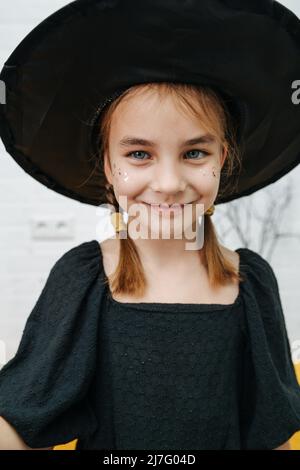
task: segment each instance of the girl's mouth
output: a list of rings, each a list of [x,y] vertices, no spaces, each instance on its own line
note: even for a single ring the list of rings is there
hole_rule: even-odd
[[[173,214],[173,215],[181,213],[187,204],[175,204],[170,206],[163,204],[150,204],[143,202],[148,207],[155,212],[162,215],[169,215]]]

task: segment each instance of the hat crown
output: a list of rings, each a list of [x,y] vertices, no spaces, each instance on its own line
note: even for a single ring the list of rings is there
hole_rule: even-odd
[[[226,202],[254,192],[276,181],[299,163],[300,147],[300,106],[291,101],[292,84],[300,75],[300,21],[292,12],[278,2],[269,0],[129,0],[77,0],[65,6],[44,20],[25,37],[5,62],[0,78],[6,85],[6,104],[0,104],[0,134],[6,149],[23,169],[41,183],[63,195],[88,204],[98,205],[104,202],[105,186],[103,171],[98,164],[98,156],[91,145],[91,136],[96,110],[101,110],[111,97],[133,85],[150,82],[170,82],[209,86],[224,96],[233,116],[237,118],[240,140],[243,169],[234,192],[226,195],[215,203]]]

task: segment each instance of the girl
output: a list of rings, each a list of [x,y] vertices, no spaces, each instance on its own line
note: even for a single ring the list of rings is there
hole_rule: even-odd
[[[17,353],[2,369],[0,375],[0,448],[49,448],[76,438],[78,449],[289,449],[288,439],[300,428],[300,389],[295,375],[277,281],[271,265],[261,256],[246,247],[232,251],[219,243],[211,218],[214,212],[215,203],[241,195],[241,163],[246,162],[241,139],[242,116],[223,90],[213,85],[187,83],[174,80],[152,80],[148,79],[126,87],[119,87],[100,104],[91,122],[99,186],[106,188],[101,200],[111,204],[111,218],[116,234],[106,239],[84,242],[65,253],[54,265],[41,294],[27,321]],[[95,13],[101,2],[92,1],[93,9],[85,11],[85,24],[92,26]],[[53,189],[70,194],[69,173],[60,183]],[[116,22],[120,18],[122,6],[107,2]],[[189,244],[202,232],[205,237],[191,249]],[[266,158],[255,162],[257,170],[268,166]],[[151,10],[154,24],[160,11],[155,4]],[[244,189],[258,187],[249,178],[244,183]],[[75,7],[67,12],[76,25]],[[258,184],[264,187],[271,178],[263,177]],[[228,25],[236,12],[228,9]],[[183,10],[187,17],[191,7],[187,5]],[[83,198],[84,192],[77,192],[76,199]],[[191,226],[194,230],[192,239],[188,236]],[[175,12],[178,2],[170,2]],[[249,12],[244,25],[252,18]],[[69,168],[77,165],[69,160]]]

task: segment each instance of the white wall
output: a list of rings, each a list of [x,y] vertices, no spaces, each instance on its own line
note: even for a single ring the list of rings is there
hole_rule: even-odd
[[[1,140],[0,145],[0,281],[1,290],[0,311],[0,365],[15,354],[25,322],[39,295],[51,268],[56,260],[70,248],[78,244],[95,238],[95,208],[69,199],[46,188],[25,173],[6,152]],[[0,7],[0,67],[27,33],[49,15],[69,2],[64,0],[12,0],[8,2],[1,0]],[[276,255],[271,263],[277,275],[293,351],[300,350],[300,317],[299,260],[299,240],[279,245],[276,251]],[[30,238],[30,216],[42,216],[46,215],[59,218],[74,217],[75,224],[72,238],[64,241],[35,241]],[[296,190],[292,206],[288,210],[287,219],[293,229],[300,232],[299,206],[300,194],[300,169],[299,167],[273,186],[275,192],[286,178],[290,178]],[[296,0],[282,1],[300,17],[300,2]],[[228,246],[233,249],[240,247],[232,241]],[[257,201],[256,208],[260,211],[260,205]]]
[[[25,173],[5,150],[0,139],[0,281],[1,289],[0,312],[0,365],[3,361],[4,349],[6,350],[6,360],[13,356],[18,345],[25,322],[39,295],[51,268],[57,259],[70,248],[84,241],[95,239],[95,208],[69,199],[48,189]],[[0,0],[0,67],[23,38],[28,33],[45,18],[69,2],[65,0],[11,0],[7,2]],[[37,218],[46,216],[59,218],[74,217],[75,224],[72,238],[67,240],[37,241],[31,239],[31,229],[30,220],[32,216]]]

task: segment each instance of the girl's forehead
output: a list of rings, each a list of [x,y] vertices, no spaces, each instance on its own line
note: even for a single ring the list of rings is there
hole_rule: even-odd
[[[183,99],[173,93],[167,92],[160,92],[153,90],[147,90],[134,93],[122,99],[117,108],[121,112],[125,112],[138,111],[142,113],[148,112],[150,110],[159,112],[165,110],[166,108],[175,110],[180,113],[190,114],[188,106],[184,103]],[[186,96],[185,99],[200,111],[201,109],[200,103],[194,98]]]
[[[147,134],[160,133],[168,130],[172,131],[176,130],[176,133],[180,132],[185,136],[188,134],[192,138],[194,134],[204,133],[209,130],[214,135],[211,123],[206,117],[204,113],[199,110],[198,116],[187,109],[180,108],[173,98],[166,97],[165,101],[157,101],[157,98],[153,100],[137,101],[131,100],[124,103],[120,103],[116,109],[112,117],[111,126],[112,133],[119,136],[132,134],[136,135],[139,133]]]

